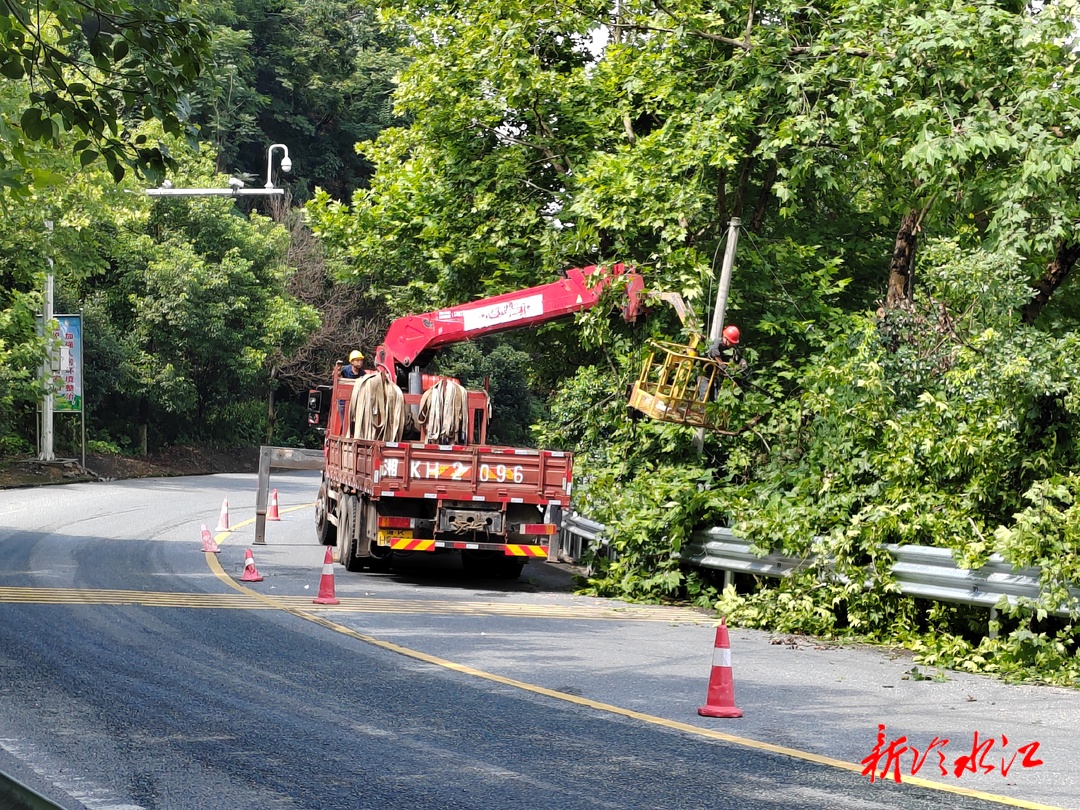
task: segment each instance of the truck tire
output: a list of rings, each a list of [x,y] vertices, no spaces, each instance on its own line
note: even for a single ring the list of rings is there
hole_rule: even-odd
[[[358,498],[354,495],[343,495],[339,503],[341,515],[339,527],[339,560],[346,570],[353,572],[361,570],[362,565],[360,559],[356,555],[355,527],[357,518]]]
[[[335,545],[337,541],[337,526],[330,522],[329,517],[334,504],[329,495],[329,488],[325,480],[322,480],[315,504],[315,517],[317,538],[323,546]]]
[[[362,536],[366,535],[369,541],[365,544],[369,555],[362,558],[362,562],[372,573],[386,573],[392,568],[393,551],[388,547],[377,545],[376,540],[378,532],[378,508],[376,503],[364,498],[359,501],[357,519],[357,525]]]
[[[370,571],[377,573],[385,573],[391,570],[392,566],[394,552],[389,547],[383,546],[372,545],[371,550],[371,555],[365,561]]]

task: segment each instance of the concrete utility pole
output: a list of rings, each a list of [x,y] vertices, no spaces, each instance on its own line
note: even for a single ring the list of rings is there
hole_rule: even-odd
[[[726,247],[717,297],[709,334],[710,344],[720,338],[724,326],[726,305],[730,286],[735,254],[739,236],[741,222],[740,218],[732,218],[730,222]]]
[[[741,224],[741,218],[733,217],[730,221],[725,252],[715,307],[713,312],[708,339],[710,345],[720,338],[724,327],[725,313],[733,268],[735,253],[738,241]],[[703,451],[705,428],[699,428],[694,439],[694,446],[699,452]]]

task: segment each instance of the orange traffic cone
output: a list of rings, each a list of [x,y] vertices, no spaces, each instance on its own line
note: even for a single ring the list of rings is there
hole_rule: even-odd
[[[205,524],[201,524],[202,551],[208,553],[220,553],[220,549]]]
[[[728,718],[743,717],[743,711],[734,705],[734,692],[729,641],[726,620],[723,616],[716,633],[712,666],[706,704],[698,709],[698,714],[705,717]]]
[[[274,489],[270,500],[269,511],[266,518],[267,520],[280,521],[281,519],[279,514],[278,499],[278,494],[276,489]]]
[[[230,531],[228,507],[228,500],[225,498],[222,505],[218,525],[214,531]]]
[[[247,548],[245,556],[245,569],[240,581],[249,582],[258,582],[263,581],[263,578],[256,569],[252,551]]]
[[[318,597],[312,601],[316,604],[335,605],[341,602],[335,597],[334,575],[334,566],[332,552],[332,547],[328,546],[326,550]]]

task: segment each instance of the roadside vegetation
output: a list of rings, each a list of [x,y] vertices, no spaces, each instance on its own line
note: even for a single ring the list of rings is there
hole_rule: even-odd
[[[651,290],[678,292],[707,320],[731,217],[743,221],[726,321],[740,325],[752,382],[721,402],[729,431],[708,436],[699,453],[692,429],[635,418],[624,398],[652,339],[685,336],[675,315],[658,308],[643,325],[628,327],[599,308],[568,322],[457,350],[438,359],[443,371],[497,392],[496,439],[575,450],[578,510],[606,524],[613,554],[591,560],[590,591],[631,600],[693,600],[750,627],[907,644],[923,663],[1077,685],[1080,669],[1069,584],[1080,582],[1078,327],[1080,296],[1072,271],[1079,255],[1080,161],[1074,1],[1029,7],[1009,0],[900,6],[861,0],[830,6],[697,2],[594,4],[477,0],[459,7],[395,0],[376,7],[346,0],[216,1],[178,10],[190,26],[141,47],[177,68],[164,74],[124,62],[130,50],[46,34],[103,73],[122,63],[135,81],[165,82],[160,110],[117,97],[103,119],[70,117],[44,90],[77,71],[74,63],[51,66],[15,35],[28,21],[0,25],[0,53],[24,53],[1,87],[6,188],[0,254],[0,450],[29,453],[42,343],[34,329],[47,256],[55,260],[58,308],[86,313],[89,438],[127,453],[187,441],[227,444],[306,443],[299,397],[351,346],[373,349],[390,317],[543,283],[568,266],[625,261],[639,268]],[[991,637],[987,611],[913,600],[896,592],[883,546],[892,542],[949,547],[972,568],[992,555],[1045,572],[1039,601],[1001,608]],[[764,551],[831,559],[839,578],[814,569],[782,581],[741,580],[730,590],[672,558],[695,528],[725,523]],[[293,205],[146,198],[140,191],[167,173],[176,186],[223,185],[230,173],[259,186],[268,143],[291,146]],[[95,2],[122,19],[168,12],[169,3]],[[64,20],[72,5],[56,0],[41,4]]]

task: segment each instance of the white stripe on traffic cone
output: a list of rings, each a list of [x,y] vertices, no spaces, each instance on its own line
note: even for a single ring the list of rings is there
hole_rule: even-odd
[[[226,497],[223,501],[219,518],[219,522],[216,531],[230,531],[228,507],[228,501]]]

